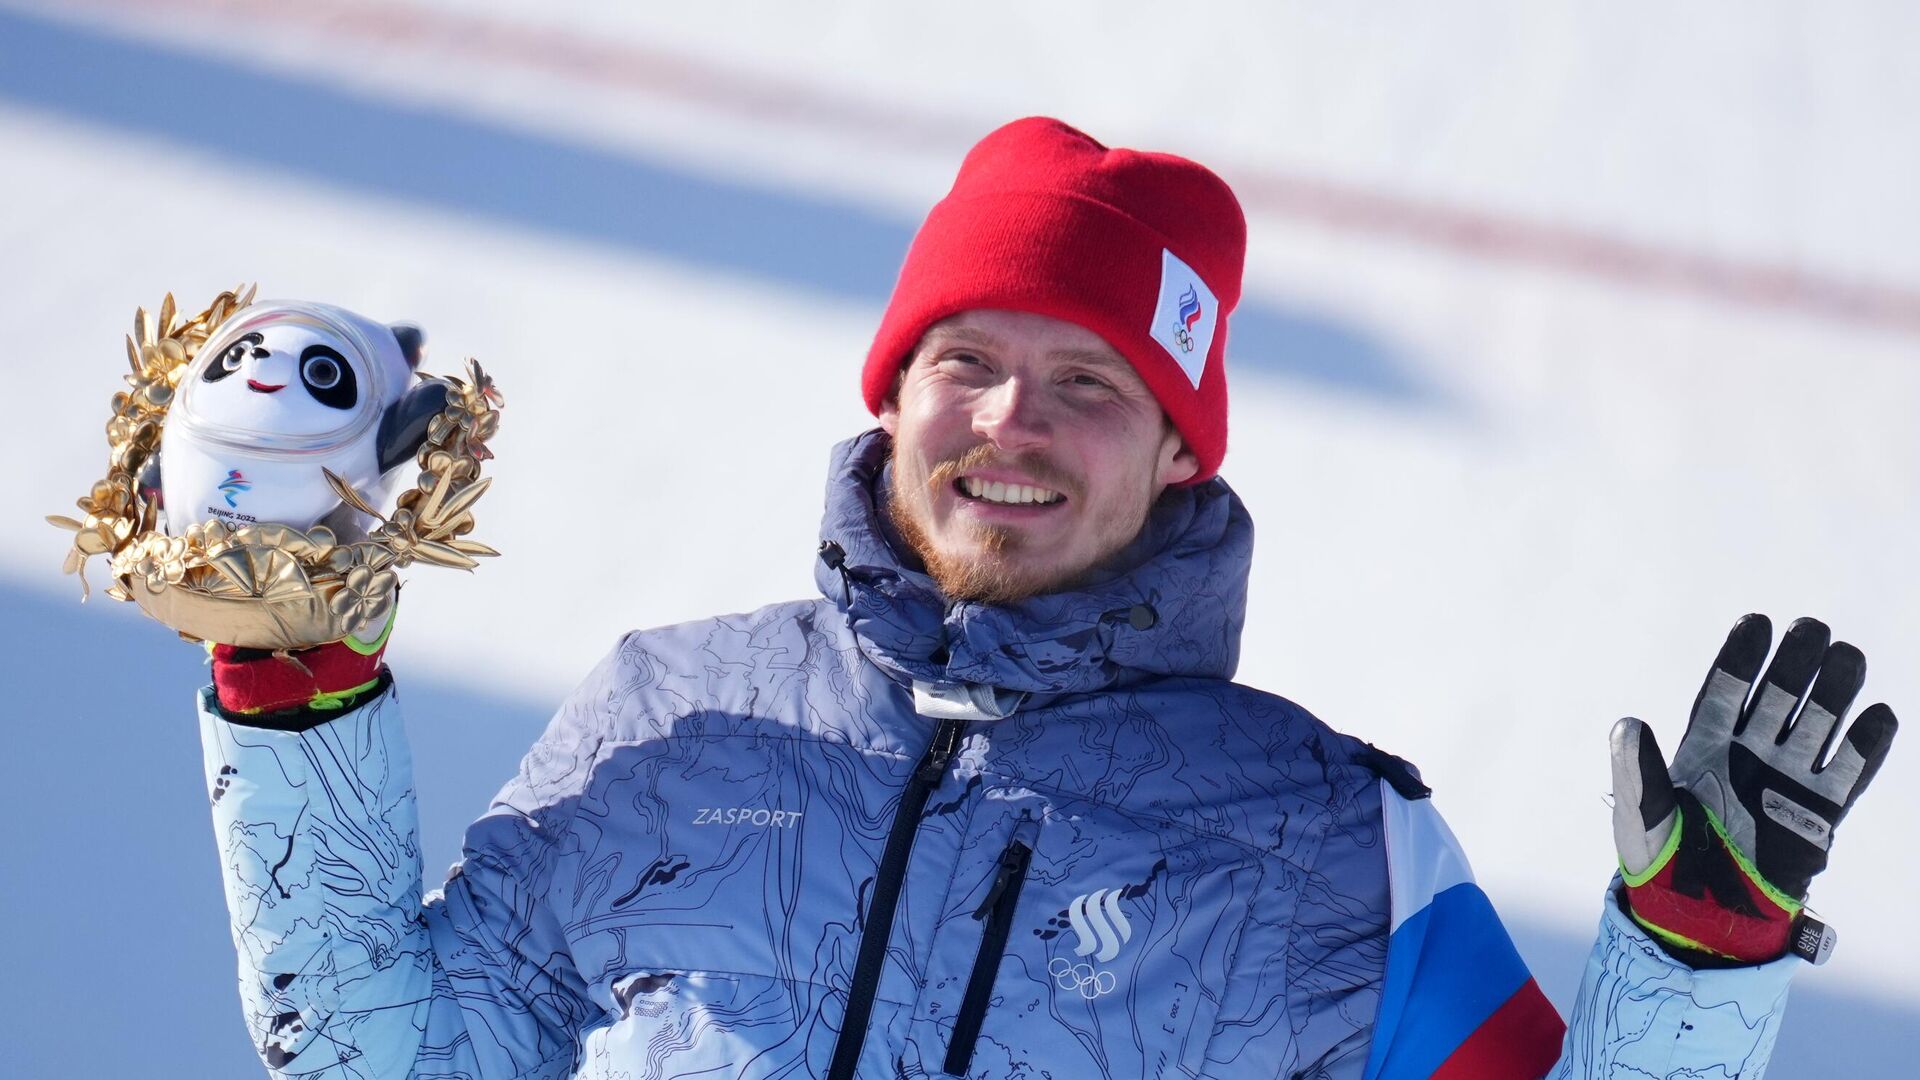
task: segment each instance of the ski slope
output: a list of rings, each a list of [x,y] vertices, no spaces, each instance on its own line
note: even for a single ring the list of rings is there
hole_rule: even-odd
[[[1791,5],[1209,5],[1200,13],[1142,4],[688,6],[259,0],[0,4],[0,316],[13,395],[0,446],[20,488],[0,526],[8,716],[20,747],[0,807],[21,828],[0,882],[0,921],[21,972],[0,995],[0,1053],[31,1077],[69,1071],[78,1045],[101,1074],[248,1075],[187,697],[203,674],[191,649],[57,574],[67,536],[44,525],[100,474],[104,420],[131,311],[171,290],[193,310],[236,280],[427,327],[432,370],[478,356],[508,396],[480,536],[506,553],[473,575],[414,572],[390,657],[408,695],[432,877],[559,699],[622,631],[808,594],[827,446],[865,426],[856,373],[908,237],[974,138],[1014,115],[1058,114],[1110,143],[1181,151],[1217,166],[1243,194],[1252,229],[1245,302],[1231,324],[1232,441],[1224,469],[1261,527],[1241,676],[1419,764],[1546,987],[1566,1004],[1611,863],[1604,732],[1618,715],[1643,716],[1671,747],[1722,634],[1740,612],[1821,616],[1869,656],[1868,697],[1920,718],[1920,591],[1909,565],[1920,524],[1920,139],[1920,72],[1907,57],[1920,11],[1894,2],[1817,13]],[[1841,837],[1812,901],[1842,937],[1833,963],[1801,975],[1774,1076],[1896,1076],[1920,1053],[1920,938],[1908,909],[1920,886],[1909,834],[1920,813],[1920,744],[1901,745]]]

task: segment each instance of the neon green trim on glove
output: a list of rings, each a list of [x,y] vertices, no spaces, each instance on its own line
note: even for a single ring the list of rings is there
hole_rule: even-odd
[[[1632,917],[1635,923],[1665,943],[1684,949],[1694,951],[1729,960],[1738,960],[1738,958],[1709,946],[1685,935],[1673,932],[1648,921],[1637,912],[1629,910],[1628,914]]]
[[[1630,886],[1636,887],[1644,884],[1658,874],[1673,858],[1679,847],[1682,834],[1681,824],[1683,811],[1676,807],[1673,813],[1673,824],[1668,837],[1659,853],[1643,872],[1637,875],[1627,870],[1623,862],[1621,866],[1622,879]]]
[[[341,709],[351,704],[357,696],[374,688],[381,681],[376,677],[358,686],[343,690],[327,692],[316,692],[307,704],[307,708],[320,711],[332,711]]]
[[[1758,886],[1763,893],[1791,916],[1799,915],[1804,903],[1789,896],[1766,880],[1749,857],[1728,839],[1725,827],[1714,811],[1703,804],[1710,826],[1720,838],[1744,874]]]
[[[1767,881],[1750,858],[1731,841],[1724,825],[1713,809],[1702,804],[1710,828],[1733,858],[1742,872],[1768,898],[1791,916],[1798,915],[1804,906],[1803,902],[1793,898]],[[1683,811],[1677,807],[1674,812],[1674,823],[1666,842],[1652,863],[1639,874],[1630,873],[1622,863],[1621,872],[1623,881],[1632,888],[1643,885],[1659,874],[1675,856],[1681,840]],[[1682,937],[1643,923],[1674,942],[1713,952]]]

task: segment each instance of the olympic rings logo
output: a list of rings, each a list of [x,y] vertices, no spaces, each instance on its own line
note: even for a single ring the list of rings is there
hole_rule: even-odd
[[[1062,957],[1055,957],[1049,961],[1048,970],[1061,990],[1077,991],[1083,998],[1090,1001],[1114,991],[1118,981],[1111,971],[1097,970],[1089,963],[1072,963]]]

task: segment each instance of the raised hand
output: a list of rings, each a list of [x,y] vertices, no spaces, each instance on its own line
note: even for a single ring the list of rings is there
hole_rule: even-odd
[[[1811,879],[1826,867],[1835,830],[1883,763],[1898,725],[1890,707],[1876,703],[1859,715],[1836,750],[1832,749],[1864,680],[1866,659],[1848,642],[1832,642],[1826,625],[1806,617],[1789,626],[1756,692],[1751,693],[1772,642],[1770,621],[1753,613],[1735,623],[1699,694],[1670,771],[1649,726],[1634,718],[1621,719],[1611,732],[1615,837],[1633,917],[1685,959],[1756,964],[1779,957],[1790,947],[1810,959],[1823,960],[1833,938],[1824,928],[1801,917]]]

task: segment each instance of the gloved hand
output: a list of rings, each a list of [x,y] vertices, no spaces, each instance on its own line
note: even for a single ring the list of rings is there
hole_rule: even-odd
[[[1827,756],[1864,679],[1865,657],[1849,643],[1829,643],[1829,629],[1816,619],[1800,618],[1788,628],[1757,692],[1748,697],[1772,641],[1769,619],[1752,613],[1736,622],[1699,694],[1670,772],[1649,726],[1634,717],[1621,720],[1611,732],[1615,836],[1631,915],[1675,954],[1697,965],[1768,962],[1792,950],[1818,963],[1831,948],[1831,932],[1801,914],[1811,879],[1826,867],[1834,831],[1881,766],[1898,727],[1887,705],[1873,704],[1853,722],[1838,750]]]
[[[397,605],[391,605],[378,629],[368,628],[369,640],[352,637],[310,648],[285,652],[218,644],[210,646],[216,697],[226,713],[252,718],[288,714],[268,726],[312,727],[353,703],[359,695],[378,689],[381,678],[384,650],[388,642]]]

